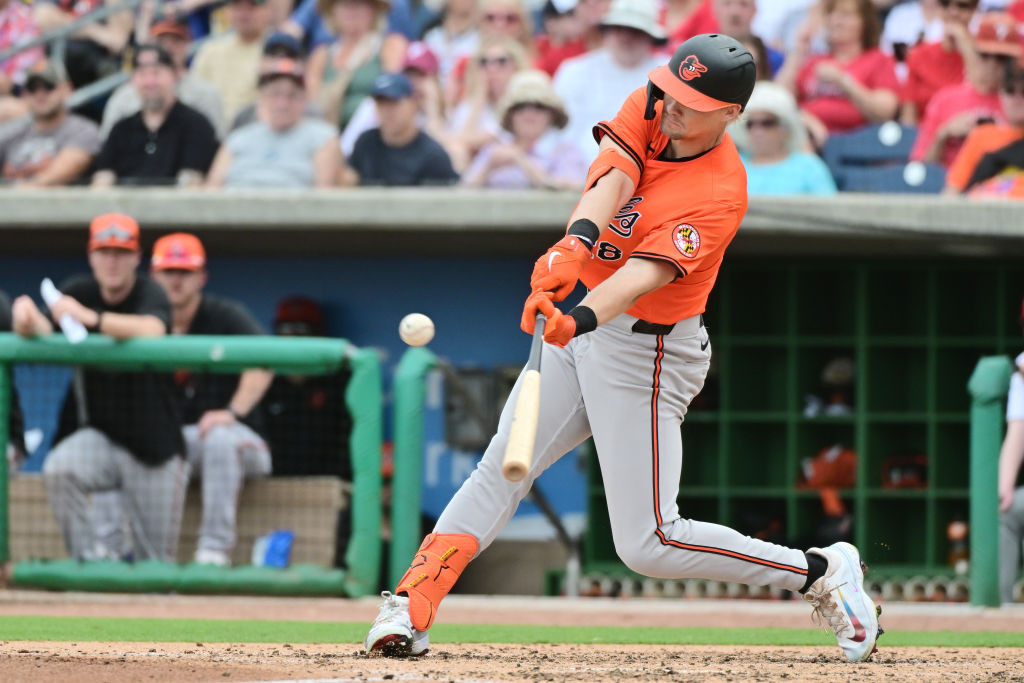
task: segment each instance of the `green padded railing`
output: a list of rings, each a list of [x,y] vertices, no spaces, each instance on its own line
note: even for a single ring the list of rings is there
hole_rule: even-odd
[[[1013,368],[1007,356],[989,356],[979,360],[967,385],[971,398],[970,429],[970,600],[973,605],[999,606],[998,581],[998,563],[999,547],[998,478],[999,458],[1005,423],[1005,401]]]
[[[392,508],[391,512],[392,536],[388,573],[389,586],[396,587],[406,570],[410,559],[416,552],[421,541],[420,516],[422,489],[422,462],[424,446],[424,409],[426,397],[426,378],[428,373],[437,366],[437,357],[424,347],[412,347],[405,352],[397,368],[393,385],[394,472],[392,482]]]
[[[56,365],[100,367],[121,370],[151,369],[171,371],[181,369],[234,373],[250,368],[264,368],[288,374],[327,374],[348,363],[352,373],[344,396],[353,424],[349,442],[353,468],[352,533],[346,552],[347,571],[331,570],[315,592],[359,596],[375,592],[378,582],[381,552],[381,489],[380,456],[383,435],[381,370],[376,350],[360,349],[341,339],[258,336],[215,336],[193,335],[119,341],[94,335],[74,346],[60,335],[28,340],[6,332],[0,335],[0,454],[6,451],[11,372],[14,363],[40,363]],[[159,590],[189,590],[192,585],[180,585],[190,574],[173,565],[147,570],[120,563],[88,568],[90,590],[114,589]],[[233,592],[250,592],[304,594],[311,588],[311,575],[299,571],[256,570],[260,568],[239,567],[215,579],[201,577],[200,585],[218,584]],[[15,581],[55,588],[66,578],[71,584],[83,571],[83,565],[31,562],[14,568]],[[10,561],[8,479],[6,458],[0,457],[0,563]],[[152,582],[125,579],[126,573],[153,575]]]

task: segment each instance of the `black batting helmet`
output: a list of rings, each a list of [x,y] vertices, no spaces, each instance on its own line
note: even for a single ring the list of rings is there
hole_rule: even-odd
[[[686,106],[699,111],[710,111],[735,104],[745,107],[754,87],[756,76],[756,69],[754,59],[749,50],[734,38],[721,34],[701,34],[688,39],[677,48],[667,65],[652,70],[649,75],[647,114],[645,118],[653,119],[655,102],[666,94]]]

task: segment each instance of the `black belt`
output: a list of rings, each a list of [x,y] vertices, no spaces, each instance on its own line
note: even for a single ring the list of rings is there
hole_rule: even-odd
[[[674,328],[675,324],[663,324],[653,323],[639,318],[632,327],[632,331],[636,333],[658,335],[666,335],[671,333]],[[700,319],[700,327],[704,326],[703,318],[701,314]]]

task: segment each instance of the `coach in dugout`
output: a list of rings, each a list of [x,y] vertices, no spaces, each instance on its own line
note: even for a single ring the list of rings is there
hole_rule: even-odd
[[[263,417],[258,405],[273,380],[273,374],[267,370],[251,369],[237,375],[179,372],[176,376],[183,403],[184,433],[187,457],[193,471],[202,481],[202,517],[195,559],[197,563],[227,566],[236,541],[236,516],[238,499],[244,478],[271,474],[271,458],[267,444],[259,432],[263,431]],[[154,246],[151,266],[153,278],[163,287],[172,305],[172,334],[235,335],[261,335],[265,332],[241,303],[205,293],[207,279],[205,250],[199,239],[192,234],[177,233],[160,238]]]
[[[181,414],[171,375],[148,372],[116,372],[90,368],[79,368],[65,399],[55,444],[44,464],[43,473],[52,507],[70,555],[76,559],[103,559],[115,556],[97,540],[89,507],[89,494],[119,490],[124,498],[134,539],[134,558],[172,561],[176,558],[184,495],[189,473],[181,431]],[[60,286],[63,296],[44,314],[27,295],[13,301],[13,331],[28,338],[52,333],[61,317],[68,315],[91,331],[120,339],[164,336],[170,327],[171,307],[161,287],[136,271],[141,259],[138,223],[126,214],[103,214],[92,221],[87,253],[92,273],[71,278]]]

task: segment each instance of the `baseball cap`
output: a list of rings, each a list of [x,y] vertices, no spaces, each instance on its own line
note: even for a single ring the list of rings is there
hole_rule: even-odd
[[[735,104],[745,107],[754,87],[756,76],[756,67],[750,51],[734,38],[721,34],[700,34],[685,41],[676,49],[667,66],[658,67],[650,72],[649,77],[653,85],[682,104],[697,111],[708,112]]]
[[[274,320],[274,329],[277,334],[310,335],[319,336],[324,334],[325,328],[325,321],[322,309],[318,303],[308,297],[300,296],[290,296],[280,301],[277,307]]]
[[[423,41],[415,41],[408,44],[403,65],[403,70],[413,69],[419,71],[428,76],[437,74],[439,70],[439,62],[435,53]]]
[[[88,244],[88,251],[106,247],[119,248],[134,251],[139,251],[139,226],[135,219],[125,214],[109,213],[94,218],[90,225],[90,236]]]
[[[44,62],[37,62],[33,69],[27,74],[25,83],[27,89],[33,82],[41,82],[52,88],[68,80],[63,66],[58,60],[47,60]]]
[[[150,30],[150,35],[155,38],[165,35],[174,35],[186,41],[191,41],[191,32],[187,25],[171,18],[165,18],[153,24]]]
[[[136,70],[139,66],[139,60],[142,55],[147,53],[151,53],[155,54],[157,63],[172,69],[175,68],[174,62],[169,52],[159,45],[154,43],[147,43],[137,47],[132,58],[132,68]]]
[[[266,40],[263,47],[263,54],[284,57],[289,57],[293,59],[299,59],[303,57],[304,53],[302,45],[298,39],[291,35],[282,31],[276,31],[269,36]]]
[[[371,95],[376,98],[383,98],[396,100],[409,97],[413,94],[412,86],[409,80],[405,75],[398,73],[386,73],[380,75],[374,80]]]
[[[654,0],[613,0],[608,12],[601,18],[600,27],[621,27],[633,29],[648,34],[657,44],[664,44],[667,40],[667,33],[658,20],[658,8]]]
[[[282,57],[265,59],[261,65],[260,73],[257,85],[261,86],[277,78],[289,78],[293,80],[301,86],[304,86],[304,70],[302,65],[298,60]]]
[[[201,270],[205,267],[206,261],[205,250],[201,242],[195,235],[188,233],[174,233],[161,238],[154,244],[151,262],[151,268],[155,271],[172,269],[181,270]]]
[[[1006,13],[995,12],[984,14],[976,30],[975,37],[975,45],[978,53],[1003,55],[1013,57],[1020,57],[1022,53],[1022,40],[1020,31],[1014,18]]]

